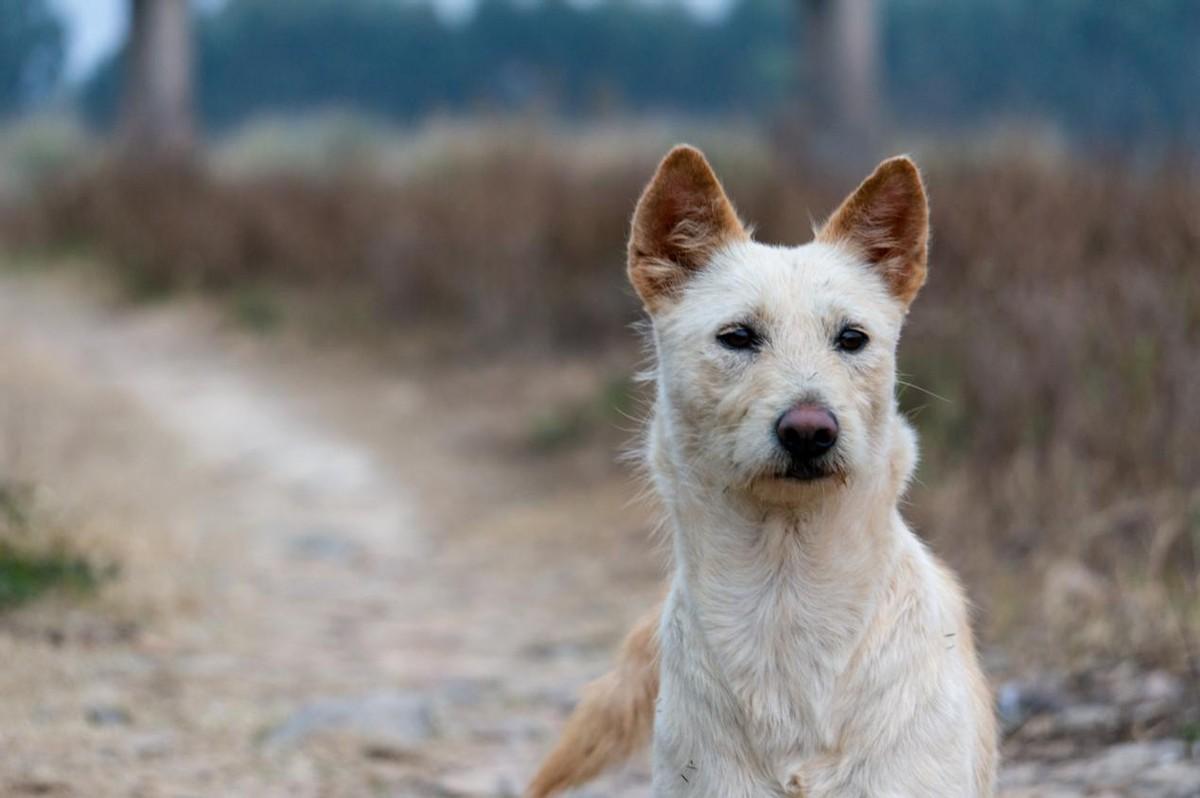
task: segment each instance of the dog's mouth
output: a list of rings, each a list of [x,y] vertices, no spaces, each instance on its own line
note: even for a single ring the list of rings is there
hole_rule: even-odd
[[[776,479],[789,481],[808,482],[818,481],[831,478],[837,475],[835,471],[826,467],[802,466],[804,467],[790,467],[783,471],[776,474]]]
[[[776,469],[768,474],[771,479],[777,481],[807,483],[829,480],[846,481],[846,472],[844,466],[835,458],[823,457],[811,460],[793,460],[782,464]]]

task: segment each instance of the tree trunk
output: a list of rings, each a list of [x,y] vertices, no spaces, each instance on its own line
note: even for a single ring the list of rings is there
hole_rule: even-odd
[[[131,21],[127,55],[124,96],[119,130],[123,153],[127,160],[138,163],[187,160],[195,141],[192,114],[192,77],[193,59],[189,0],[130,0]]]
[[[802,5],[803,37],[800,63],[805,119],[810,130],[820,137],[844,147],[869,147],[877,137],[880,112],[877,85],[877,64],[879,41],[877,0],[800,0]]]

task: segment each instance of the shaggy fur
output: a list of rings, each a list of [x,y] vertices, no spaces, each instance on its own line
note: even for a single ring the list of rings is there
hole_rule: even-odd
[[[925,278],[928,219],[924,189],[915,166],[906,157],[886,161],[849,197],[808,245],[788,249],[752,242],[701,153],[680,146],[666,157],[634,213],[629,274],[651,317],[657,360],[655,412],[648,426],[646,457],[673,531],[674,576],[654,634],[646,621],[629,637],[617,669],[592,686],[527,794],[539,798],[583,782],[640,745],[653,710],[653,779],[655,796],[722,798],[801,796],[808,798],[985,798],[993,793],[995,734],[990,694],[978,664],[963,593],[951,574],[907,527],[896,508],[916,462],[915,437],[895,406],[895,352],[904,316]],[[836,444],[813,471],[798,476],[774,433],[780,414],[798,403],[817,404],[835,414],[840,428]],[[753,328],[760,342],[751,349],[730,349],[717,337],[737,325]],[[866,347],[852,352],[837,347],[838,333],[849,326],[868,335]]]

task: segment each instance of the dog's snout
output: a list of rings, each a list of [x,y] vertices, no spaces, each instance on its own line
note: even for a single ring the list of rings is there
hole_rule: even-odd
[[[837,442],[839,430],[837,419],[829,409],[817,404],[801,403],[786,411],[777,421],[776,432],[779,442],[792,457],[798,460],[808,460],[817,458],[829,451]]]

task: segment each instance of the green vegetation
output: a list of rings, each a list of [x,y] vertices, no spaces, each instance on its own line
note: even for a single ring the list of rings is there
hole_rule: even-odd
[[[95,589],[101,580],[100,576],[87,561],[57,547],[36,547],[32,545],[36,529],[32,492],[27,486],[0,480],[0,612],[26,603],[48,592],[86,593]]]
[[[1200,105],[1196,101],[1200,77],[1200,5],[1190,0],[1151,0],[1135,3],[1080,0],[885,0],[888,10],[885,29],[886,68],[893,113],[910,124],[928,125],[1022,117],[1047,120],[1084,139],[1125,142],[1150,138],[1200,142]]]
[[[218,131],[262,113],[287,114],[334,106],[397,120],[413,120],[433,113],[533,109],[574,116],[649,110],[705,115],[770,114],[788,105],[798,79],[797,50],[801,25],[793,0],[737,0],[722,20],[700,20],[675,3],[605,2],[584,5],[552,0],[530,4],[513,0],[483,0],[476,15],[453,25],[439,20],[429,4],[362,0],[231,0],[199,24],[198,102],[205,124]],[[1200,141],[1200,104],[1195,102],[1200,71],[1200,5],[1192,0],[1157,0],[1135,3],[1060,0],[883,0],[883,94],[893,118],[918,128],[976,126],[1007,119],[1042,119],[1089,142]],[[108,119],[116,105],[121,70],[118,57],[102,68],[84,91],[93,118]]]
[[[65,53],[64,29],[60,20],[52,13],[46,0],[0,0],[0,118],[22,110],[54,89],[60,76]]]
[[[786,64],[777,57],[793,43],[786,4],[761,0],[740,3],[720,25],[701,22],[676,4],[604,3],[584,8],[561,2],[526,4],[486,0],[471,19],[459,25],[444,24],[426,3],[405,4],[378,0],[234,0],[199,25],[199,103],[206,123],[219,129],[261,112],[292,112],[335,104],[403,120],[442,110],[544,108],[576,113],[663,106],[700,112],[755,109],[778,100],[787,83]],[[117,58],[98,73],[86,92],[89,107],[102,118],[114,109],[122,72]]]
[[[233,319],[242,327],[253,332],[264,334],[276,329],[283,320],[283,308],[277,297],[270,289],[259,286],[240,286],[233,291],[231,307]]]
[[[49,592],[89,593],[99,585],[100,578],[85,560],[62,552],[55,552],[38,555],[21,552],[10,546],[0,542],[0,611],[20,606]]]

